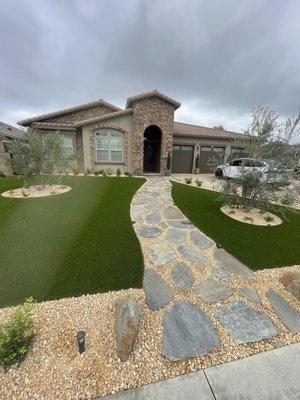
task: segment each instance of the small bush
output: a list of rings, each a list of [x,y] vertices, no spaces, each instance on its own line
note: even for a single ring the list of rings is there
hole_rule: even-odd
[[[94,175],[97,176],[100,174],[100,171],[96,171],[98,170],[94,171]]]
[[[29,192],[26,192],[25,189],[22,189],[22,196],[26,198],[29,197]]]
[[[231,211],[230,209],[228,213],[231,214],[235,214],[235,210],[231,209]]]
[[[76,168],[73,169],[73,174],[76,175],[80,174],[79,173],[79,170]]]
[[[104,177],[108,174],[103,170],[102,175]]]
[[[127,172],[126,170],[124,173],[125,176],[128,176],[129,174],[128,170]]]
[[[264,215],[264,220],[269,223],[269,222],[273,222],[274,220],[274,218],[270,215],[266,215],[265,217]]]
[[[20,363],[26,356],[32,343],[34,336],[32,315],[33,305],[33,298],[25,299],[24,305],[19,306],[12,314],[6,323],[0,324],[0,362],[3,367],[7,368],[16,362]]]
[[[198,178],[196,181],[197,186],[200,187],[201,187],[202,183],[202,180],[201,182]]]
[[[132,173],[128,173],[128,177],[132,177]]]
[[[85,176],[86,174],[86,176],[91,174],[91,169],[87,168],[84,174]]]
[[[5,175],[1,170],[0,172],[0,178],[4,178],[5,176]]]
[[[117,168],[116,175],[118,177],[122,176],[121,175],[121,171],[120,168]]]
[[[185,183],[187,184],[191,184],[192,183],[192,179],[190,178],[185,178]]]
[[[247,222],[247,221],[251,223],[253,223],[253,218],[246,216],[242,219],[246,222]]]
[[[99,171],[99,175],[100,173],[101,175],[105,172],[104,169],[100,169]]]
[[[107,175],[109,175],[109,176],[113,174],[113,170],[111,168],[107,168],[106,171]]]

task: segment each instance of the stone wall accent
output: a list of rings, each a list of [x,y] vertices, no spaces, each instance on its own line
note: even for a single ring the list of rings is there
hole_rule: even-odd
[[[53,123],[55,122],[68,123],[73,123],[82,121],[88,119],[102,116],[106,114],[114,112],[112,109],[104,105],[100,104],[100,105],[95,106],[80,110],[53,117],[46,119],[45,119],[41,122],[49,122]]]
[[[134,172],[143,172],[143,156],[144,136],[144,132],[147,127],[151,125],[155,125],[160,128],[162,134],[161,143],[160,172],[163,174],[167,167],[167,161],[168,153],[172,151],[174,115],[174,105],[158,97],[153,97],[135,101],[133,105],[133,147],[132,151],[133,161],[133,168]]]
[[[84,159],[83,146],[83,142],[82,129],[80,128],[81,129],[77,129],[75,136],[75,142],[77,157],[78,168],[80,173],[83,173],[84,171]]]
[[[0,140],[0,172],[2,172],[6,175],[13,175],[13,173],[12,169],[3,159],[3,157],[9,157],[9,154],[4,151],[3,142],[4,141]]]

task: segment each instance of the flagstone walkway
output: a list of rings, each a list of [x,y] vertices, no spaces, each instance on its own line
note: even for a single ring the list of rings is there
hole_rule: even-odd
[[[163,355],[170,360],[177,360],[206,354],[211,350],[222,346],[222,338],[216,327],[218,321],[236,343],[256,342],[276,336],[279,330],[272,320],[272,315],[261,305],[261,297],[256,289],[257,285],[254,273],[224,250],[217,247],[215,243],[195,227],[174,204],[171,194],[171,182],[166,178],[151,178],[136,192],[131,205],[131,216],[135,231],[140,241],[145,261],[144,289],[148,306],[153,311],[163,308]],[[270,289],[266,295],[276,315],[291,332],[300,332],[300,314],[282,296]]]

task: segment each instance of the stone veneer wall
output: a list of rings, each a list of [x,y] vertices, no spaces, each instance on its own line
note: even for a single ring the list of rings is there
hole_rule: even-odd
[[[75,136],[75,142],[77,157],[78,168],[80,173],[83,173],[84,171],[84,159],[83,142],[82,129],[80,128],[78,129],[77,130]]]
[[[4,152],[3,142],[0,138],[0,172],[2,172],[6,175],[13,175],[13,173],[12,168],[1,158],[4,157],[9,158],[9,154]]]
[[[161,144],[160,167],[160,172],[163,174],[167,167],[167,161],[168,153],[172,151],[174,115],[174,106],[170,103],[158,97],[151,97],[134,102],[133,107],[133,146],[132,150],[133,164],[133,168],[134,172],[143,172],[143,158],[144,136],[144,132],[147,127],[151,125],[155,125],[160,128],[162,133]]]

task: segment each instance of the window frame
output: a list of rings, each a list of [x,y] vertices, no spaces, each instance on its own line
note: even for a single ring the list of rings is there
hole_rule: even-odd
[[[72,146],[65,146],[63,141],[63,147],[65,155],[70,157],[74,155],[75,151],[74,140],[74,135],[72,134],[64,133],[60,132],[60,134],[64,140],[64,138],[67,138],[71,140]],[[64,150],[70,148],[72,147],[72,151],[71,154],[68,153]]]
[[[109,128],[100,128],[95,131],[95,162],[105,164],[123,164],[124,162],[124,146],[125,142],[124,133],[121,131],[117,129]],[[100,133],[105,131],[108,135],[106,136],[108,140],[108,148],[106,149],[100,149],[98,146],[98,140],[101,139]],[[122,142],[122,144],[121,149],[112,148],[112,139],[115,139],[112,135],[113,133],[117,133]],[[108,156],[107,160],[102,160],[98,158],[98,151],[101,151],[100,150],[108,152]],[[112,160],[112,154],[113,152],[117,152],[121,153],[121,160],[115,161]]]

